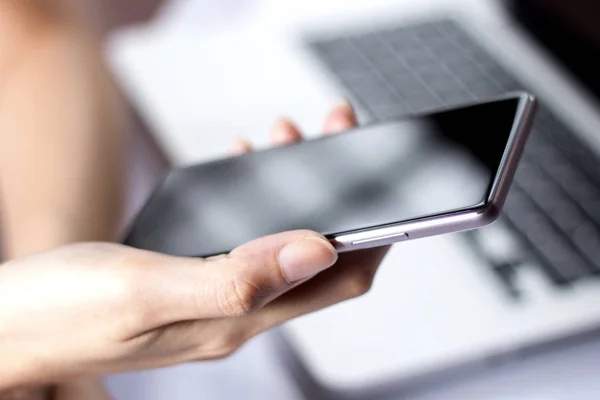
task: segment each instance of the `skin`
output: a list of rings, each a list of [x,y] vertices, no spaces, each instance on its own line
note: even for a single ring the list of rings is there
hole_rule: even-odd
[[[251,243],[222,258],[206,260],[179,259],[114,245],[124,203],[125,133],[128,123],[124,103],[101,58],[98,41],[67,2],[0,0],[0,207],[4,264],[0,266],[0,399],[108,399],[97,377],[110,373],[228,356],[250,337],[290,319],[357,296],[367,291],[387,248],[335,255],[317,232],[288,232]],[[350,107],[343,103],[326,117],[324,133],[336,133],[357,123]],[[292,257],[296,277],[309,273],[311,279],[290,280],[281,267],[279,251],[287,244],[305,238],[300,256]],[[271,135],[274,146],[302,139],[299,129],[290,121],[283,118],[274,125]],[[234,154],[250,151],[252,146],[241,138],[232,145]]]
[[[185,362],[222,358],[232,353],[250,338],[288,320],[364,294],[370,287],[375,273],[388,248],[380,248],[339,255],[321,234],[308,231],[295,231],[265,237],[243,245],[229,254],[208,259],[191,259],[167,256],[108,243],[83,243],[69,245],[6,262],[0,270],[0,350],[4,357],[0,373],[0,388],[44,385],[62,381],[80,381],[84,378],[125,371],[173,365]],[[346,104],[333,109],[324,131],[331,134],[356,123],[351,110]],[[291,122],[281,119],[272,130],[272,143],[279,145],[301,140],[301,134]],[[250,144],[240,138],[233,145],[233,152],[240,154],[251,150]],[[300,248],[290,256],[281,251],[289,243]]]

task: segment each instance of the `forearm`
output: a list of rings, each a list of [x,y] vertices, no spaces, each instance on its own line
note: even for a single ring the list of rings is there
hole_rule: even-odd
[[[38,29],[30,35],[23,35],[18,57],[5,63],[7,74],[0,84],[0,187],[2,198],[3,239],[5,256],[14,257],[76,241],[115,239],[123,198],[123,168],[124,126],[121,103],[102,61],[98,47],[91,36],[78,23],[50,24],[38,24]]]
[[[0,182],[3,258],[13,258],[76,241],[114,240],[122,208],[123,194],[123,173],[124,121],[120,99],[102,63],[99,49],[93,38],[70,10],[51,0],[0,0],[0,110]],[[97,381],[78,381],[53,388],[54,397],[62,399],[106,399]],[[0,394],[0,399],[40,399],[52,396],[49,389],[17,390]]]

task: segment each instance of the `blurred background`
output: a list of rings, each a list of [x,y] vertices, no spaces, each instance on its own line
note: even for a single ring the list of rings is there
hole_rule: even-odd
[[[297,121],[309,136],[318,134],[326,110],[346,96],[356,108],[361,124],[488,98],[514,90],[528,90],[538,97],[540,104],[534,129],[501,220],[489,228],[394,246],[367,296],[303,318],[252,340],[231,359],[107,377],[106,383],[118,399],[480,399],[596,399],[600,390],[596,372],[600,366],[600,184],[600,120],[599,96],[600,8],[594,1],[522,0],[332,0],[328,1],[258,0],[109,0],[80,3],[103,36],[106,59],[130,103],[132,120],[129,212],[135,214],[167,167],[194,163],[225,154],[234,137],[241,135],[264,147],[271,123],[282,113]]]

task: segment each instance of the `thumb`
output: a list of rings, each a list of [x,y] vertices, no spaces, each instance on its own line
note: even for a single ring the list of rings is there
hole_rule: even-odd
[[[208,292],[198,298],[202,314],[209,312],[216,316],[238,316],[255,311],[301,282],[315,275],[334,264],[337,259],[337,254],[333,246],[321,235],[308,231],[293,231],[264,237],[241,246],[226,256],[206,261],[205,271],[209,276],[206,282],[212,284]]]
[[[202,260],[199,266],[197,260],[174,259],[185,272],[176,275],[185,276],[185,286],[194,292],[192,297],[189,292],[185,296],[186,300],[193,299],[193,303],[181,308],[181,301],[177,301],[177,310],[171,309],[171,317],[181,320],[241,316],[255,311],[300,283],[333,265],[337,260],[337,254],[334,248],[324,236],[310,231],[292,231],[263,237],[240,246],[229,254]],[[182,294],[182,287],[179,285],[179,293]]]

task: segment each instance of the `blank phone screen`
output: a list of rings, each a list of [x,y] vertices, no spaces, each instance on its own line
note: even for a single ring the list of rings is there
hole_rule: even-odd
[[[384,122],[354,129],[340,134],[179,169],[172,171],[139,214],[124,242],[131,246],[180,256],[204,256],[225,253],[246,242],[269,234],[298,229],[309,229],[328,235],[345,233],[482,206],[488,198],[510,136],[520,99],[512,98],[401,120]]]

